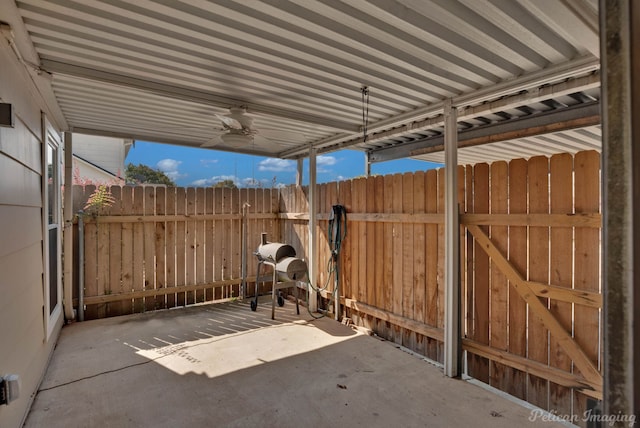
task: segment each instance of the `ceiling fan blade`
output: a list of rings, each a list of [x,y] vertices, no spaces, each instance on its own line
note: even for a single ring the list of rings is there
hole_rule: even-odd
[[[270,150],[282,150],[283,146],[277,143],[278,142],[265,137],[262,135],[258,134],[254,136],[254,140],[253,142],[255,146],[261,149]]]
[[[229,128],[232,129],[241,129],[243,128],[241,123],[237,120],[233,118],[227,116],[221,115],[216,113],[215,116],[225,125]]]
[[[217,135],[215,136],[205,143],[201,144],[200,147],[213,147],[218,145],[222,143],[222,141],[220,135]]]

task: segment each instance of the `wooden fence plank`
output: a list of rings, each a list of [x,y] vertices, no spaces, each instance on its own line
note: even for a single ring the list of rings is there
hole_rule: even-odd
[[[402,312],[399,314],[408,319],[414,319],[414,244],[414,225],[404,225],[402,229],[402,261],[401,265],[402,273]],[[402,212],[412,214],[414,209],[413,201],[414,193],[414,174],[409,172],[402,175]],[[403,329],[403,345],[411,349],[415,349],[415,333],[408,329]]]
[[[97,294],[100,295],[111,293],[109,276],[110,272],[110,259],[109,254],[111,246],[110,245],[110,224],[98,223],[97,228]],[[101,304],[97,306],[97,318],[103,318],[109,315],[107,304]]]
[[[425,233],[426,247],[425,253],[426,259],[426,281],[425,285],[426,289],[426,298],[425,323],[432,327],[438,328],[438,267],[439,241],[438,228],[437,224],[427,224]],[[436,170],[428,170],[425,177],[426,185],[426,197],[425,204],[427,213],[436,213],[438,208],[438,174]],[[435,361],[438,359],[438,345],[437,341],[431,338],[427,338],[426,351],[426,356]]]
[[[559,214],[463,214],[460,219],[466,224],[489,225],[524,226],[534,226],[551,227],[555,226],[564,227],[579,227],[600,228],[602,224],[602,216],[597,213],[573,213],[572,212]]]
[[[445,264],[445,251],[444,222],[438,224],[438,249],[437,278],[437,285],[438,289],[437,294],[438,327],[444,329],[445,315],[445,284],[444,280]],[[444,204],[445,194],[445,173],[444,168],[437,169],[438,183],[437,202],[438,212],[443,215],[445,210]],[[444,342],[438,342],[438,356],[437,361],[444,362]]]
[[[403,229],[403,225],[397,223],[393,225],[393,276],[392,289],[393,313],[402,317],[403,291],[403,253],[403,245],[402,241],[404,236]],[[392,206],[394,214],[402,212],[403,194],[403,179],[402,174],[394,174],[392,177],[393,188],[392,199]],[[402,344],[402,330],[396,325],[393,326],[394,332],[393,339],[397,344]]]
[[[380,303],[380,308],[389,313],[393,311],[393,223],[384,223],[382,226],[382,245],[381,249],[382,279],[384,286],[382,293],[382,300]],[[386,214],[391,214],[393,211],[393,199],[391,196],[393,193],[393,178],[389,175],[382,177],[382,194],[385,198],[382,202],[382,210]],[[393,328],[390,322],[385,320],[385,322],[379,324],[379,334],[383,334],[385,338],[391,339],[393,336]]]
[[[231,242],[232,226],[232,220],[223,221],[222,238],[221,246],[222,244],[222,275],[221,279],[225,280],[232,278],[231,274],[232,254]],[[223,213],[232,213],[231,189],[227,188],[222,188],[222,207]],[[227,298],[231,297],[230,287],[226,287],[223,291],[223,295],[222,298]]]
[[[109,262],[108,266],[109,272],[109,283],[108,288],[104,290],[114,294],[123,292],[121,278],[123,269],[122,250],[122,225],[118,224],[108,224],[109,243],[108,247],[109,255]],[[111,186],[109,189],[113,197],[113,204],[107,210],[108,215],[121,215],[122,209],[122,190],[120,186]],[[124,314],[121,302],[109,304],[106,307],[107,316],[116,316]]]
[[[360,230],[360,223],[351,221],[351,239],[349,239],[349,245],[350,249],[349,253],[351,258],[350,274],[351,280],[351,293],[348,297],[358,301],[360,293],[359,290],[360,286],[359,277],[359,258]],[[352,192],[351,195],[351,209],[352,213],[357,213],[361,212],[359,193],[363,191],[360,185],[363,181],[360,179],[355,179],[351,181]]]
[[[489,256],[483,252],[476,239],[474,247],[474,315],[472,340],[485,345],[489,345]],[[474,166],[473,191],[473,213],[489,213],[489,166],[485,164],[478,164]],[[488,359],[475,355],[470,358],[469,365],[469,372],[471,376],[489,384],[489,364]],[[482,230],[488,234],[488,227],[483,226]]]
[[[166,221],[165,242],[166,287],[173,290],[170,290],[174,292],[166,294],[166,304],[167,308],[172,308],[177,306],[176,279],[176,265],[177,261],[176,244],[176,230],[177,226],[175,221]],[[172,215],[176,213],[176,197],[177,187],[167,187],[165,194],[165,211],[167,215]]]
[[[367,228],[365,223],[359,222],[358,225],[358,241],[356,254],[358,255],[358,260],[357,267],[358,271],[357,284],[357,293],[356,298],[360,301],[367,302],[368,295],[367,291],[368,291],[367,275],[368,271],[367,266],[367,242],[368,244]],[[367,196],[367,180],[364,178],[360,178],[354,181],[355,196],[358,212],[366,212]]]
[[[246,195],[242,195],[241,188],[232,189],[232,213],[235,214],[234,218],[231,222],[232,231],[231,242],[232,253],[231,270],[231,278],[241,278],[241,268],[242,218],[242,199],[247,197]],[[230,288],[231,292],[230,297],[238,297],[240,292],[239,286],[233,286]]]
[[[87,304],[95,304],[116,302],[143,297],[153,297],[161,295],[171,294],[175,291],[165,288],[159,289],[154,289],[144,290],[121,294],[112,294],[87,297]],[[235,279],[217,281],[212,283],[193,285],[184,285],[180,288],[183,293],[200,290],[208,288],[215,288],[224,287],[230,285],[239,285],[241,278],[237,278]],[[249,277],[250,280],[254,281],[256,277]]]
[[[412,280],[413,284],[413,319],[419,322],[425,323],[426,299],[426,254],[425,225],[421,224],[413,224],[413,231],[414,242],[413,251],[413,276]],[[414,173],[413,187],[414,191],[413,198],[413,212],[418,213],[424,213],[426,208],[425,199],[426,195],[425,191],[426,177],[423,171],[418,171]],[[420,354],[425,355],[426,338],[421,335],[417,335],[412,349]]]
[[[464,349],[475,354],[490,358],[514,369],[519,372],[524,372],[541,377],[547,378],[560,385],[581,390],[584,394],[602,400],[602,384],[593,383],[588,381],[583,378],[578,378],[569,373],[523,357],[474,342],[468,339],[463,339],[462,344]],[[579,418],[582,418],[583,414],[579,414]]]
[[[209,220],[205,220],[204,229],[204,243],[205,247],[204,254],[204,281],[206,284],[214,282],[214,260],[213,256],[214,242],[214,219]],[[212,187],[206,188],[204,197],[205,201],[204,214],[208,216],[213,214],[214,204],[213,198],[214,192]],[[204,291],[204,297],[205,301],[212,301],[214,289],[212,288],[206,288]]]
[[[197,233],[196,222],[188,220],[185,226],[185,285],[192,285],[196,284],[195,258],[196,248],[196,235]],[[196,188],[186,188],[186,214],[191,216],[196,214]],[[185,304],[190,305],[196,303],[194,291],[186,291]]]
[[[144,248],[144,224],[133,224],[133,264],[134,268],[133,273],[133,291],[142,291],[145,289]],[[133,215],[144,215],[144,188],[140,187],[132,187],[133,197]],[[143,298],[133,298],[133,309],[135,313],[143,312],[145,308],[145,303]]]
[[[508,347],[508,281],[492,260],[490,267],[490,344],[492,348],[506,351]],[[502,214],[508,212],[508,166],[506,162],[499,161],[491,164],[490,169],[491,190],[490,195],[490,213]],[[499,389],[504,390],[508,388],[506,381],[509,380],[504,371],[508,368],[497,361],[491,361],[490,368],[490,377],[491,385]],[[508,231],[507,226],[490,226],[490,236],[492,241],[503,253],[507,255],[508,243]]]
[[[251,275],[255,275],[256,265],[257,267],[256,259],[253,254],[259,244],[261,233],[265,232],[272,236],[279,236],[273,233],[269,228],[267,228],[263,221],[247,219],[248,226],[247,237],[247,252],[246,256],[247,262],[247,272]],[[257,214],[265,212],[265,193],[269,191],[269,189],[252,189],[253,196],[252,201],[248,201],[253,205],[249,208],[249,212]]]
[[[385,252],[385,236],[384,225],[381,223],[375,223],[373,230],[373,244],[369,245],[375,247],[375,258],[376,262],[373,267],[374,276],[375,304],[377,308],[385,308],[385,282],[384,277],[385,273],[384,268]],[[373,204],[373,211],[376,213],[382,213],[384,210],[384,202],[385,182],[383,176],[375,176],[370,179],[374,182],[374,193],[372,194]],[[375,318],[375,332],[386,332],[386,321]]]
[[[549,227],[529,227],[529,269],[528,280],[544,283],[549,283]],[[548,158],[544,156],[530,158],[528,167],[529,173],[529,213],[549,213],[549,192],[548,177],[549,173]],[[529,303],[528,332],[528,358],[548,365],[548,331],[533,311]],[[548,380],[529,374],[528,390],[527,395],[528,401],[548,411]],[[548,299],[540,299],[542,305],[548,308]]]
[[[339,198],[342,205],[344,205],[347,211],[347,235],[341,248],[340,271],[340,279],[341,295],[345,297],[353,297],[352,288],[352,279],[350,273],[352,269],[352,248],[351,243],[355,238],[356,232],[352,226],[351,216],[353,212],[352,197],[352,180],[341,181],[339,187]],[[350,314],[348,308],[344,308],[344,316],[349,318]]]
[[[240,189],[236,188],[237,189],[231,189],[231,213],[235,214],[234,218],[231,222],[231,231],[232,231],[230,243],[231,253],[230,278],[239,278],[241,275],[241,263],[240,259],[241,249],[241,214]],[[229,287],[231,292],[229,297],[239,297],[239,285],[235,284]]]
[[[94,223],[86,223],[84,227],[84,235],[85,239],[84,246],[85,252],[84,256],[85,260],[84,279],[84,295],[87,297],[98,295],[98,224]],[[85,319],[96,319],[98,316],[98,305],[86,305],[85,312]],[[85,187],[85,195],[88,197],[91,193],[95,191],[95,186],[89,185]]]
[[[366,227],[366,256],[368,267],[366,270],[366,277],[365,281],[366,287],[366,301],[369,305],[377,307],[379,306],[377,299],[378,295],[376,287],[377,283],[375,264],[371,267],[371,261],[376,260],[380,255],[376,243],[376,225],[373,223],[364,223],[363,227]],[[374,177],[368,177],[366,180],[366,204],[364,208],[366,212],[376,212],[376,202],[378,198],[378,190],[376,187],[376,181]],[[365,327],[376,330],[378,323],[373,316],[367,314],[364,318],[366,319]]]
[[[155,223],[144,223],[144,252],[145,290],[156,289],[156,276],[155,253]],[[153,216],[155,209],[155,187],[144,187],[144,216]],[[145,310],[150,311],[156,309],[155,298],[150,297],[145,299]]]
[[[219,281],[225,279],[224,274],[224,259],[223,254],[224,249],[225,223],[222,219],[214,221],[214,225],[215,243],[213,255],[213,269],[214,281]],[[224,214],[223,205],[223,188],[214,188],[214,214]],[[224,288],[214,288],[214,299],[223,299]]]
[[[185,293],[179,287],[187,285],[186,280],[186,221],[177,221],[176,224],[175,242],[176,264],[176,286],[180,291],[177,292],[176,302],[177,306],[185,306],[187,302]],[[176,202],[176,214],[181,215],[185,215],[187,212],[187,193],[185,188],[176,188],[175,198]]]
[[[569,227],[550,227],[550,283],[561,287],[572,288],[573,260],[573,229]],[[552,156],[550,160],[550,214],[573,212],[573,156],[565,153]],[[549,387],[549,405],[551,410],[564,415],[571,415],[572,393],[570,388],[550,382]],[[550,298],[550,311],[568,333],[572,331],[572,304]],[[562,370],[571,371],[571,360],[558,341],[556,337],[550,335],[550,365]]]
[[[575,255],[574,286],[575,290],[596,293],[600,293],[600,230],[589,228],[575,227]],[[598,211],[600,207],[600,156],[598,152],[591,151],[577,153],[574,160],[575,170],[575,208],[576,214],[585,212],[589,213]],[[599,309],[576,305],[574,311],[574,336],[576,341],[595,366],[600,367],[599,351],[602,344],[602,337],[599,333],[600,313]],[[573,402],[574,414],[581,415],[587,410],[587,395],[581,392],[575,392]]]
[[[155,224],[155,264],[156,290],[161,290],[167,287],[166,268],[166,251],[167,247],[166,234],[166,223],[158,220]],[[158,186],[156,189],[155,206],[155,215],[166,215],[166,210],[167,188]],[[167,308],[166,299],[166,295],[162,294],[155,297],[155,309]]]
[[[121,292],[125,293],[133,291],[133,271],[139,267],[134,265],[134,252],[133,231],[134,225],[130,223],[122,224],[121,242],[122,240],[122,263],[121,282],[122,280]],[[122,209],[122,214],[129,214],[133,212],[133,187],[129,186],[124,186],[121,191]],[[133,314],[133,300],[121,301],[122,314]]]
[[[197,285],[205,283],[205,253],[206,247],[205,222],[201,221],[197,221],[195,225],[195,270],[195,284]],[[205,188],[196,188],[196,197],[195,212],[198,214],[204,214],[206,205],[205,192]],[[200,289],[195,292],[195,303],[201,303],[205,301],[205,290]]]
[[[527,351],[527,305],[514,288],[513,284],[509,283],[508,310],[509,321],[508,352],[521,357],[526,357]],[[527,213],[527,187],[528,163],[523,158],[509,162],[509,214]],[[523,226],[509,226],[509,251],[508,255],[509,261],[518,271],[524,274],[527,272],[527,228]],[[523,371],[513,368],[504,372],[507,379],[506,392],[526,401],[527,387],[527,374]]]

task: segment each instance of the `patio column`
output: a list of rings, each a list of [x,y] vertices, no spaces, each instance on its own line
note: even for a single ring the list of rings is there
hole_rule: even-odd
[[[64,256],[63,277],[63,305],[66,320],[71,320],[75,319],[72,297],[73,293],[73,220],[74,216],[73,209],[73,153],[72,134],[68,132],[64,132],[64,189],[63,218],[64,222],[63,237],[63,252]]]
[[[296,186],[302,186],[303,178],[303,158],[299,158],[298,160],[297,158]]]
[[[445,121],[444,138],[445,160],[445,246],[445,261],[444,282],[445,286],[444,355],[444,372],[446,376],[457,378],[460,374],[461,361],[460,352],[460,297],[459,274],[459,244],[460,240],[459,213],[457,194],[457,147],[458,143],[457,122],[457,111],[450,99],[444,102],[444,117]]]
[[[309,185],[308,196],[309,218],[309,238],[308,261],[309,281],[314,284],[317,279],[318,266],[317,253],[317,219],[316,186],[317,173],[316,162],[316,149],[312,147],[309,150]],[[316,292],[309,286],[308,293],[308,298],[309,310],[313,312],[317,311],[317,303]]]
[[[364,174],[366,177],[370,177],[371,175],[371,164],[372,164],[371,160],[371,156],[370,152],[366,152],[365,155],[365,168]]]
[[[640,276],[636,271],[640,265],[640,229],[638,213],[640,213],[640,54],[640,4],[633,0],[600,0],[600,38],[602,73],[602,121],[603,251],[604,344],[604,415],[640,416]]]

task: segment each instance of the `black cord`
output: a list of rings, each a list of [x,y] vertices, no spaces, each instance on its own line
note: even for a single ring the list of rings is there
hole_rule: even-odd
[[[361,89],[362,95],[362,104],[363,126],[363,142],[367,141],[368,122],[369,112],[369,90],[367,86],[363,86]]]

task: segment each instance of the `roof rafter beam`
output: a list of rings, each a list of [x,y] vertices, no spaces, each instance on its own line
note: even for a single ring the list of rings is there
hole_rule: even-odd
[[[458,137],[458,147],[461,148],[504,141],[555,132],[559,132],[600,124],[600,105],[598,101],[593,103],[585,104],[537,114],[490,125],[482,126],[459,132]],[[441,151],[444,149],[444,136],[436,136],[392,147],[370,151],[368,156],[369,162],[374,163],[387,161]]]
[[[237,106],[245,106],[251,113],[270,115],[333,128],[337,131],[352,133],[359,132],[360,127],[351,123],[328,119],[291,110],[251,103],[241,100],[163,83],[80,66],[42,58],[41,69],[54,74],[60,74],[104,82],[134,88],[170,98],[178,99],[226,108]]]
[[[183,140],[177,138],[165,137],[154,135],[142,134],[138,133],[134,134],[110,130],[97,129],[82,127],[72,127],[69,132],[81,134],[116,138],[129,139],[136,141],[148,141],[156,143],[176,145],[198,148],[237,153],[239,151],[230,148],[214,146],[208,147],[203,147],[198,144],[188,144]],[[247,149],[242,151],[243,154],[247,154],[261,156],[274,157],[273,153],[270,153],[258,150]]]
[[[471,117],[506,109],[523,104],[599,86],[600,85],[599,60],[590,56],[586,56],[567,63],[554,66],[511,80],[455,97],[451,101],[459,110],[458,120],[462,121]],[[399,135],[420,129],[414,122],[427,122],[427,128],[435,126],[432,118],[442,114],[444,103],[440,102],[368,125],[369,134],[367,142],[375,141],[377,134],[384,133],[384,138],[389,138],[390,133]],[[363,137],[355,138],[353,134],[343,134],[313,143],[320,154],[324,147],[330,147],[327,151],[349,147],[363,142]],[[308,148],[304,147],[290,150],[280,154],[284,157],[294,158],[299,155],[304,156]],[[437,125],[443,125],[442,117]]]

